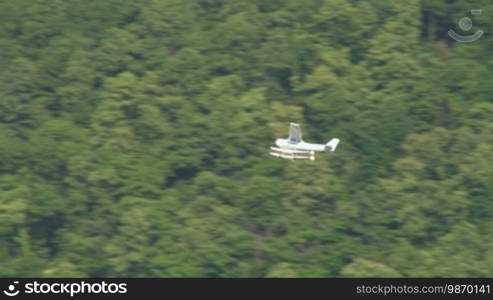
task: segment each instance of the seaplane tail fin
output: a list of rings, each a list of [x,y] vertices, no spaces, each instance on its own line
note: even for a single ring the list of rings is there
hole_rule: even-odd
[[[325,150],[328,152],[334,152],[336,149],[340,141],[338,138],[332,138],[326,145]]]

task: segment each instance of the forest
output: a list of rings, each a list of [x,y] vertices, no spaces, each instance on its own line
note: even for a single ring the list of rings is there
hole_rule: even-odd
[[[487,0],[134,0],[1,0],[0,5],[0,277],[493,277],[493,164],[489,165],[493,156],[493,2]],[[342,139],[336,153],[318,155],[316,161],[289,161],[268,156],[274,139],[287,137],[289,122],[300,123],[305,141],[324,143],[333,137]],[[471,43],[457,42],[446,33],[451,29],[465,36],[482,29],[485,35]],[[459,28],[459,19],[470,17],[474,25],[467,33]],[[471,15],[471,9],[482,9],[482,15]]]

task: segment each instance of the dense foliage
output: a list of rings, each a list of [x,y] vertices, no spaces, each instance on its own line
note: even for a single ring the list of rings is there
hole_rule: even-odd
[[[144,0],[128,1],[106,0],[3,0],[0,9],[0,276],[261,277],[406,276],[493,276],[493,114],[493,38],[493,5],[490,0],[466,1],[428,0],[271,0]],[[268,148],[275,137],[286,137],[289,122],[300,122],[307,142],[325,142],[336,136],[342,141],[336,154],[318,156],[316,161],[284,161],[268,156]],[[473,9],[483,9],[483,15],[473,17],[475,28],[487,31],[481,39],[468,45],[454,42],[446,33]]]

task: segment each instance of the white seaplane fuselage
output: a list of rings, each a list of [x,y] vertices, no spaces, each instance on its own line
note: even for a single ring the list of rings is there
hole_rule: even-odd
[[[279,147],[285,149],[304,151],[328,152],[332,152],[332,148],[330,145],[318,144],[308,143],[303,141],[297,142],[290,141],[289,139],[284,139],[278,138],[280,139],[276,139],[275,144]]]

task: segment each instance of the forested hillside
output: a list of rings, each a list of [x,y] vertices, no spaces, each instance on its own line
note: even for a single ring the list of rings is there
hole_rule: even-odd
[[[493,40],[493,3],[489,0],[467,1],[427,0],[128,0],[1,0],[0,5],[0,276],[179,277],[362,277],[367,276],[452,277],[493,276]],[[315,161],[286,161],[267,155],[274,139],[287,136],[289,122],[300,122],[306,142],[325,142],[335,136],[342,140],[336,153],[318,155]],[[471,32],[485,30],[483,38],[472,43],[457,43],[446,34],[450,28],[460,32],[457,22],[468,15],[475,22]],[[482,9],[483,15],[471,17],[470,9]]]

